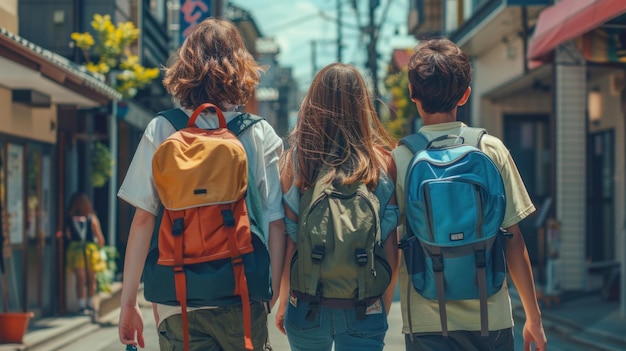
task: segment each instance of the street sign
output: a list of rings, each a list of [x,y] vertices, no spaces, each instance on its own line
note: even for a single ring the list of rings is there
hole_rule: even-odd
[[[211,0],[182,0],[180,10],[180,43],[183,43],[185,39],[197,25],[205,19],[211,16],[213,1]]]

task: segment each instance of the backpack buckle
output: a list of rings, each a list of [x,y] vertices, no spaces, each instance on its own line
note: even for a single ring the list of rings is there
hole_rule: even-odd
[[[243,264],[243,258],[240,254],[240,256],[236,256],[231,258],[231,259],[233,266],[238,266]]]
[[[486,253],[484,249],[480,249],[482,250],[475,250],[475,261],[476,267],[481,268],[486,267]]]
[[[432,259],[433,271],[435,272],[439,272],[443,271],[443,258],[441,254],[437,254],[439,255],[432,255]]]
[[[368,257],[367,253],[365,249],[356,249],[355,252],[355,259],[359,266],[361,266],[361,267],[366,265],[368,261]]]
[[[185,218],[181,217],[173,220],[172,225],[172,235],[175,236],[179,236],[183,234],[184,230],[184,219]]]
[[[319,264],[322,260],[325,254],[325,247],[321,245],[316,245],[313,249],[311,254],[311,258],[314,263]]]
[[[234,227],[235,225],[235,220],[233,214],[231,210],[223,210],[221,211],[224,223],[224,226],[229,227]]]

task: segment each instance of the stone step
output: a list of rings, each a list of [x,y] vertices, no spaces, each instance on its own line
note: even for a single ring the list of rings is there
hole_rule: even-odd
[[[96,330],[100,327],[98,324],[93,323],[92,316],[80,316],[65,317],[59,318],[50,318],[36,321],[30,328],[24,339],[24,343],[21,350],[28,351],[51,351],[60,350],[65,345],[81,338]]]

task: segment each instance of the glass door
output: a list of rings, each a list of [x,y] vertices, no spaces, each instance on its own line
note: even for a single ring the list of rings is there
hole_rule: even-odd
[[[509,148],[511,156],[516,164],[520,174],[533,203],[538,210],[519,224],[525,239],[532,265],[538,269],[538,278],[543,281],[544,271],[544,259],[543,255],[544,243],[536,222],[538,214],[550,209],[543,209],[541,205],[547,204],[552,192],[551,185],[551,176],[552,168],[549,115],[504,115],[504,143]]]
[[[614,134],[612,130],[589,134],[587,156],[587,232],[586,249],[587,259],[592,262],[613,260],[615,255],[614,247],[615,243],[614,226]]]

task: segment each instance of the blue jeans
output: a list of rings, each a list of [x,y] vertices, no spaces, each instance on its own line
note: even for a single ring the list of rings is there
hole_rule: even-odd
[[[344,309],[323,307],[309,320],[305,319],[309,309],[309,303],[292,299],[288,304],[285,320],[285,327],[290,345],[292,351],[330,351],[334,342],[336,351],[378,351],[383,349],[385,335],[388,328],[387,318],[382,300],[378,300],[368,307],[368,313],[364,320],[358,320],[354,309]]]

